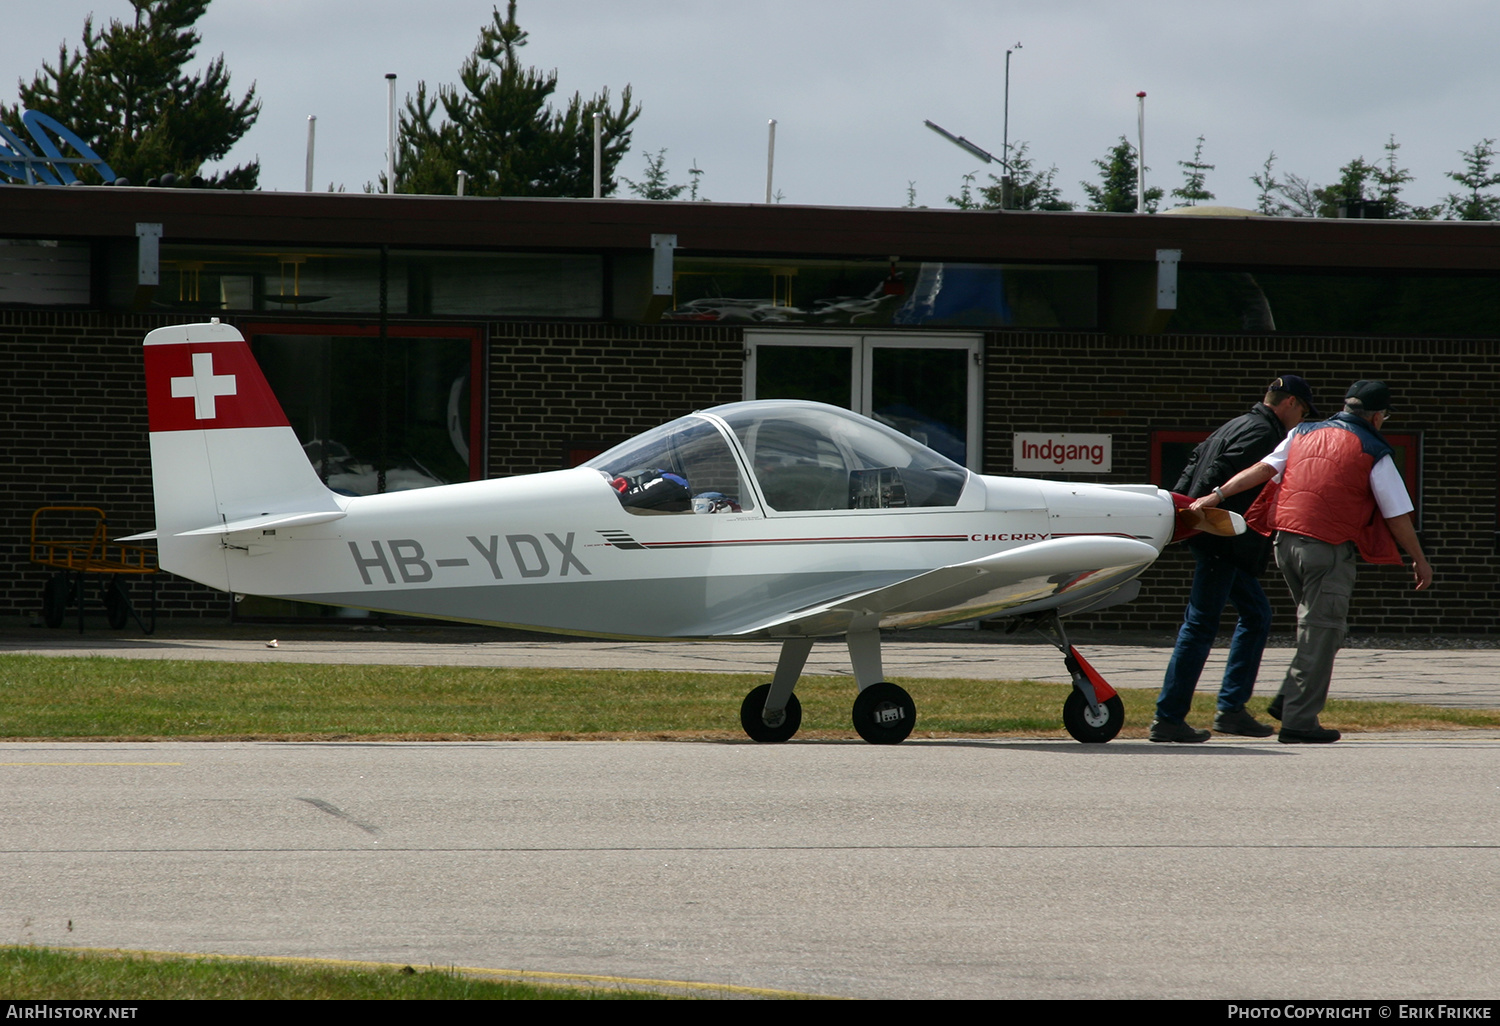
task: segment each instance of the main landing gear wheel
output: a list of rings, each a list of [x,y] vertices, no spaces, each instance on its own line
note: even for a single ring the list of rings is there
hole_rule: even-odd
[[[1105,743],[1117,736],[1124,722],[1123,701],[1116,695],[1101,703],[1097,714],[1091,713],[1087,702],[1081,693],[1075,689],[1068,695],[1063,708],[1063,722],[1068,733],[1078,742],[1096,744]]]
[[[72,594],[72,583],[66,573],[57,573],[49,577],[44,585],[43,598],[43,621],[48,628],[60,628],[64,620]]]
[[[853,725],[863,740],[873,744],[898,744],[908,737],[915,725],[916,714],[914,701],[903,688],[888,682],[878,682],[859,692],[853,706]]]
[[[780,722],[773,725],[765,723],[764,713],[765,705],[771,685],[765,684],[755,688],[746,696],[741,708],[741,723],[746,734],[753,740],[759,742],[783,742],[791,738],[799,729],[802,717],[800,703],[795,694],[790,695],[786,706],[782,712]]]
[[[122,629],[128,621],[131,610],[126,586],[122,580],[115,579],[105,586],[102,597],[109,627],[116,630]]]

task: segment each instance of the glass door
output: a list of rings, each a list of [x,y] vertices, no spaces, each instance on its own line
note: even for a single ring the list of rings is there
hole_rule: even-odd
[[[980,438],[981,338],[977,335],[838,334],[747,331],[746,398],[788,398],[816,400],[849,409],[889,425],[970,469],[980,470]]]

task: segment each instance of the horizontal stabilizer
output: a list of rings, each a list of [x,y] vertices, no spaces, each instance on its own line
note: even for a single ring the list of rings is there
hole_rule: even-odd
[[[125,543],[145,541],[155,541],[158,537],[158,531],[154,529],[149,531],[113,539],[117,543]]]
[[[311,526],[332,522],[345,517],[347,513],[340,511],[308,512],[276,514],[265,514],[255,517],[245,518],[208,527],[177,533],[174,537],[188,537],[232,534],[243,531],[272,529],[280,527]]]

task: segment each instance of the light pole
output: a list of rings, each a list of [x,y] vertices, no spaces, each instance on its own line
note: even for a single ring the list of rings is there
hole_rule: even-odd
[[[1003,120],[1003,132],[1002,163],[1005,175],[1010,178],[1011,170],[1009,160],[1008,137],[1009,72],[1011,55],[1014,51],[1022,49],[1022,45],[1019,41],[1012,48],[1005,51],[1004,115]]]
[[[998,160],[993,155],[962,136],[956,136],[929,120],[924,120],[924,125],[987,164]]]
[[[1138,153],[1137,196],[1137,213],[1144,213],[1144,176],[1145,172],[1144,153],[1144,103],[1147,93],[1141,90],[1137,93],[1138,103]]]
[[[395,104],[397,74],[388,72],[385,76],[388,87],[388,102],[386,168],[387,173],[386,194],[393,194],[395,177],[396,120]]]

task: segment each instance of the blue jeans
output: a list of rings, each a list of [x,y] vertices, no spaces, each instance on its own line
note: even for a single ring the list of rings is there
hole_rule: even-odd
[[[1218,712],[1233,712],[1243,708],[1253,692],[1271,623],[1271,607],[1257,578],[1226,561],[1194,551],[1197,562],[1189,600],[1157,704],[1157,719],[1182,722],[1189,710],[1192,697],[1210,651],[1226,604],[1233,602],[1240,616],[1233,635],[1217,704]]]

